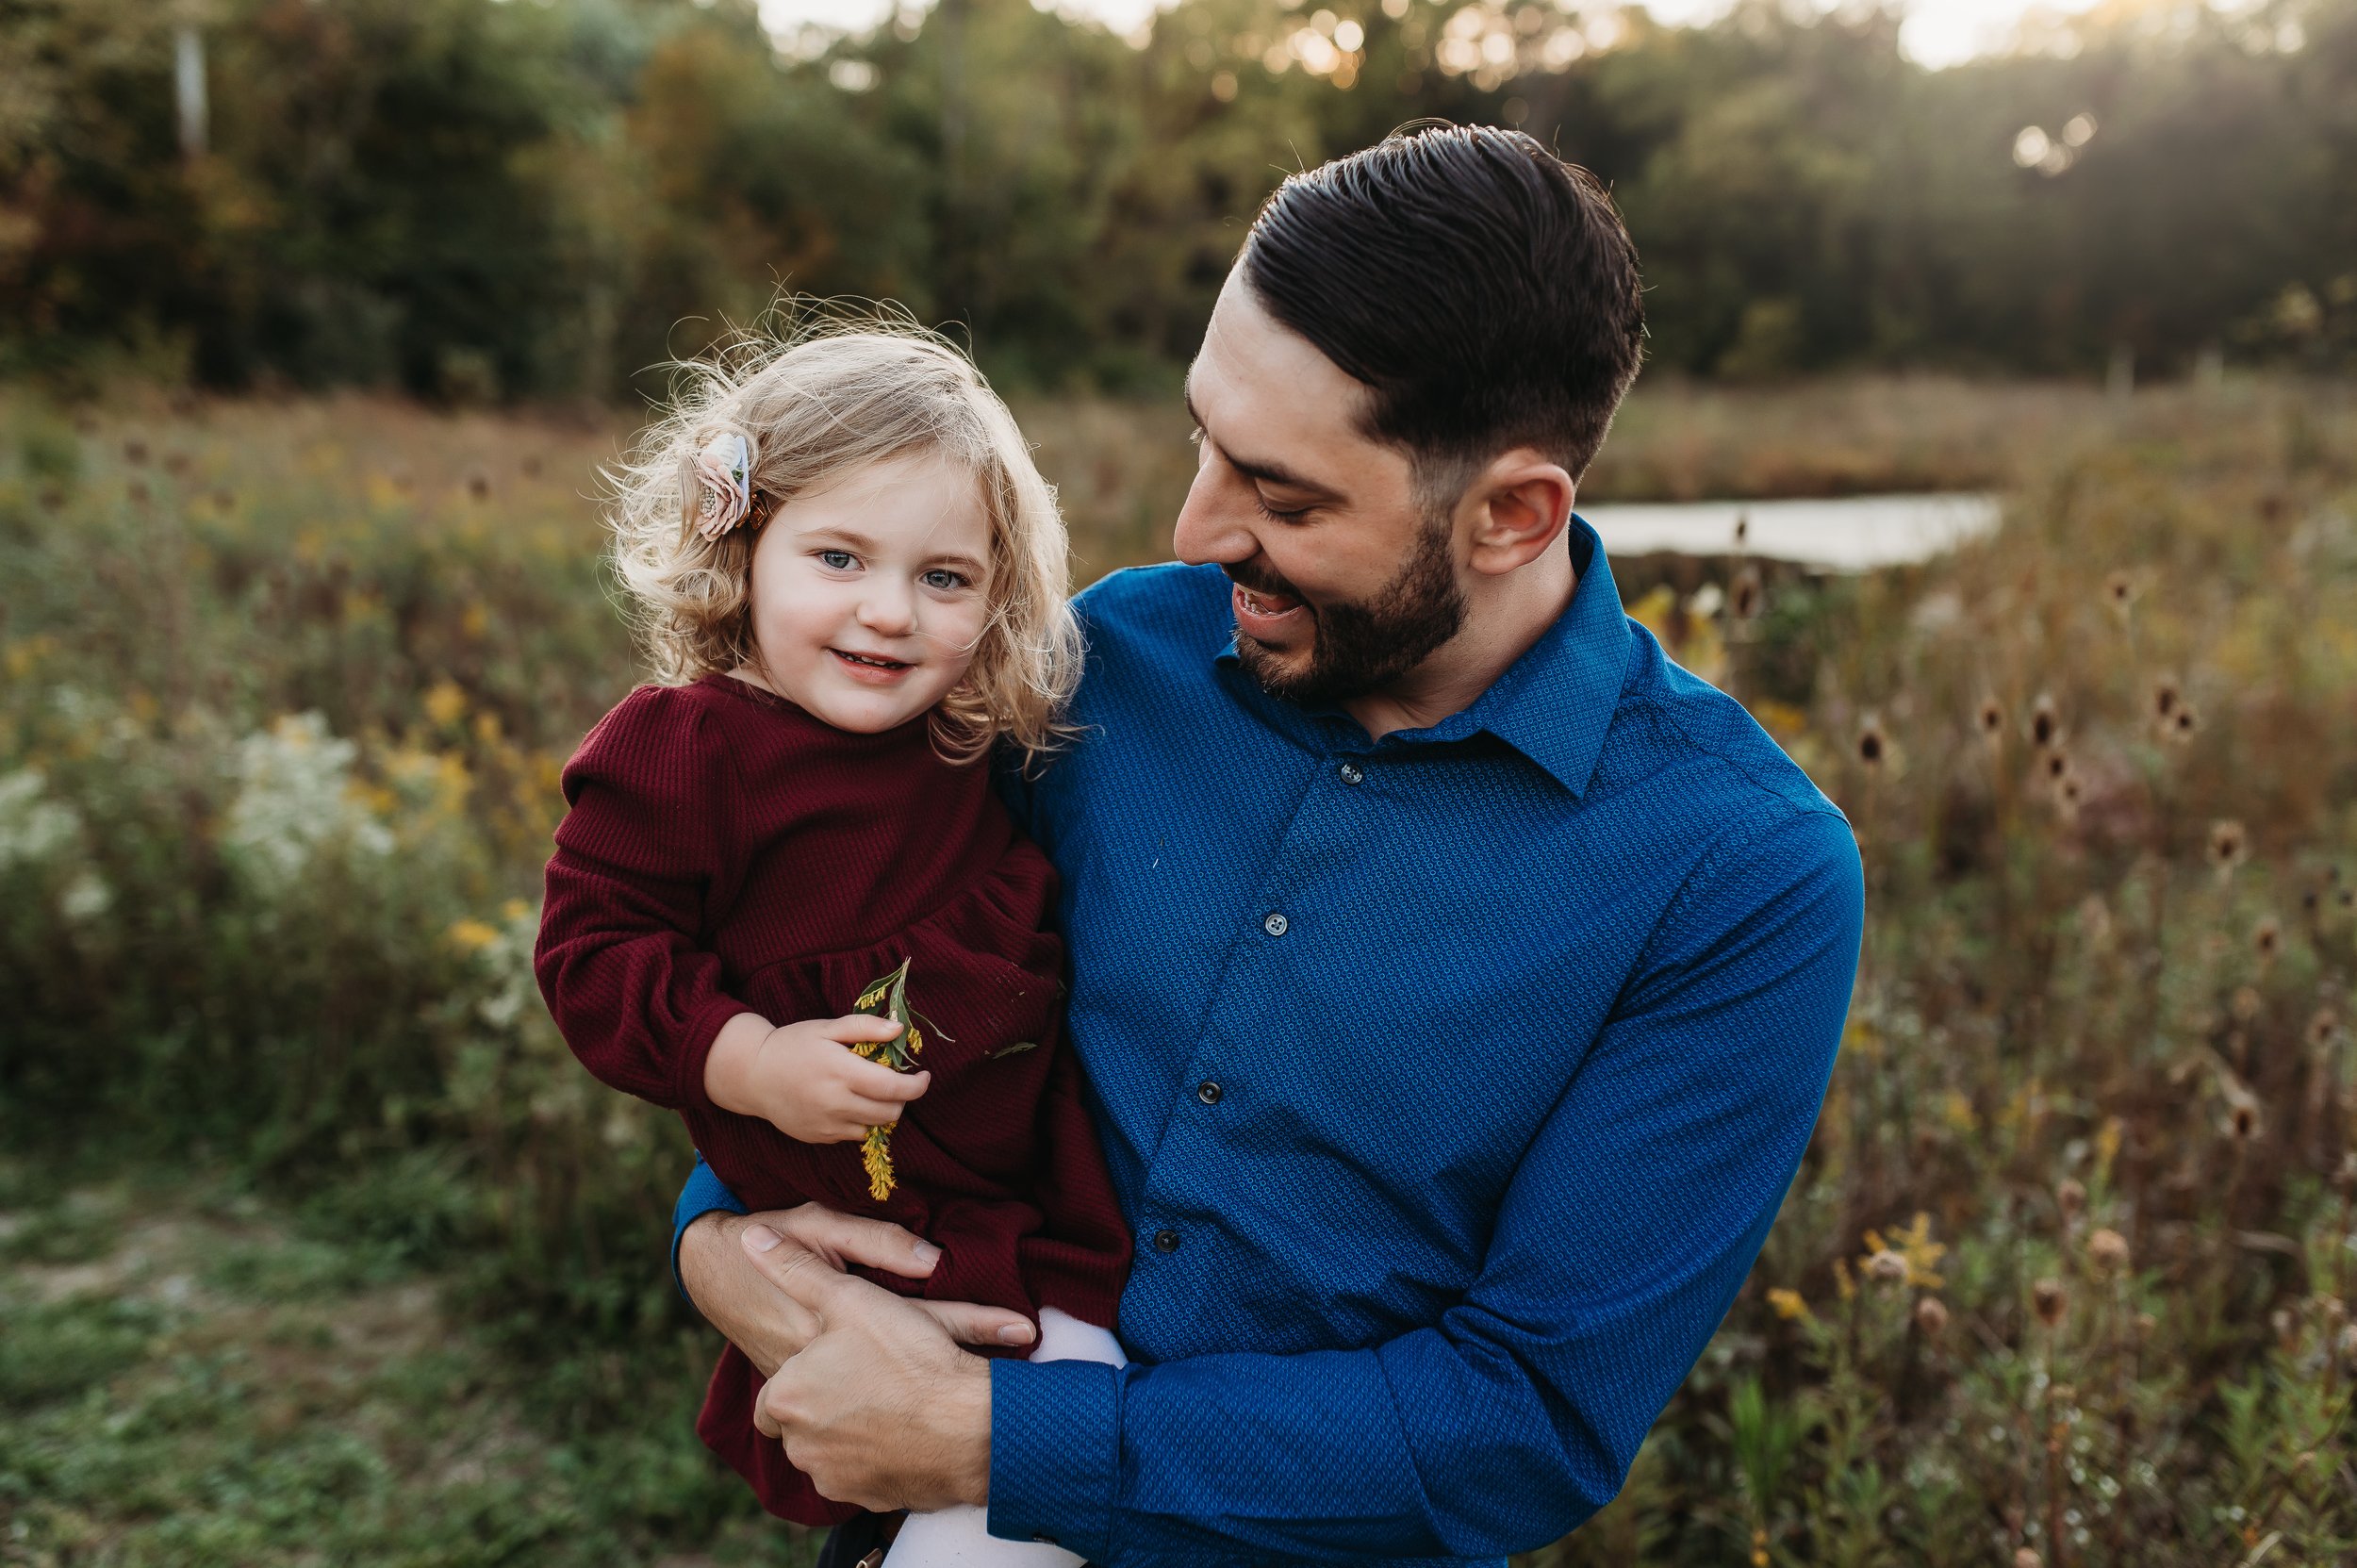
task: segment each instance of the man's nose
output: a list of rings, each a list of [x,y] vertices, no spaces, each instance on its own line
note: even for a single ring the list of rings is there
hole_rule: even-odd
[[[1208,455],[1199,467],[1175,526],[1173,547],[1178,559],[1190,564],[1227,564],[1246,560],[1260,552],[1259,541],[1249,525],[1254,514],[1236,476],[1223,471],[1223,465]]]

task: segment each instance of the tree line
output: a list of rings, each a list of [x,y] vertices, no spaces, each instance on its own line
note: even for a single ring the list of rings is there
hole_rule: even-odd
[[[448,401],[621,396],[786,290],[887,298],[969,335],[988,369],[1014,386],[1126,390],[1164,384],[1188,355],[1257,205],[1283,175],[1426,117],[1518,125],[1610,182],[1644,259],[1654,363],[1695,374],[1755,379],[1853,366],[2089,374],[2120,363],[2163,375],[2250,358],[2340,370],[2357,363],[2357,0],[2164,5],[2047,27],[2015,52],[1933,73],[1904,58],[1895,11],[1745,2],[1716,25],[1682,29],[1582,0],[1183,0],[1127,39],[1014,0],[940,0],[856,37],[774,36],[741,0],[0,0],[0,371],[63,374],[124,364],[216,387],[380,385]]]

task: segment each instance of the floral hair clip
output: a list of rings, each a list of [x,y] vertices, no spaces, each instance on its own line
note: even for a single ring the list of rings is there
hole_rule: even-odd
[[[743,435],[732,432],[716,437],[695,458],[695,468],[701,489],[697,530],[706,539],[717,539],[742,523],[751,511],[750,447]]]

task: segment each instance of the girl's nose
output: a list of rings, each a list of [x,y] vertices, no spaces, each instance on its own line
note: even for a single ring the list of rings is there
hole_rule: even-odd
[[[895,636],[906,635],[914,631],[915,620],[914,597],[903,588],[878,583],[862,598],[856,617],[863,627],[881,635]]]

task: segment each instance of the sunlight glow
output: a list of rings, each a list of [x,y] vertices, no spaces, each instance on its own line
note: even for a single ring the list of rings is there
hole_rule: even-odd
[[[1902,47],[1912,59],[1937,70],[2005,47],[2026,20],[2056,25],[2094,8],[2102,0],[1912,0],[1901,34]],[[836,35],[864,33],[899,17],[910,20],[929,7],[904,0],[761,0],[762,17],[783,40],[810,32]],[[1101,23],[1113,33],[1142,41],[1145,28],[1163,6],[1162,0],[1032,0],[1039,9]],[[1272,45],[1270,70],[1278,57],[1324,74],[1335,71],[1327,57],[1353,55],[1363,39],[1363,25],[1354,18],[1319,27],[1299,48]],[[1584,49],[1608,47],[1604,8],[1564,7],[1591,12],[1585,39],[1572,30],[1556,33],[1541,45],[1543,68],[1560,69]],[[1643,7],[1658,21],[1678,25],[1706,24],[1729,10],[1733,0],[1652,0]],[[1509,45],[1467,38],[1446,56],[1457,69],[1471,72],[1506,63],[1476,53],[1486,43],[1493,53]],[[1410,8],[1404,0],[1380,0],[1385,14],[1403,17]]]

